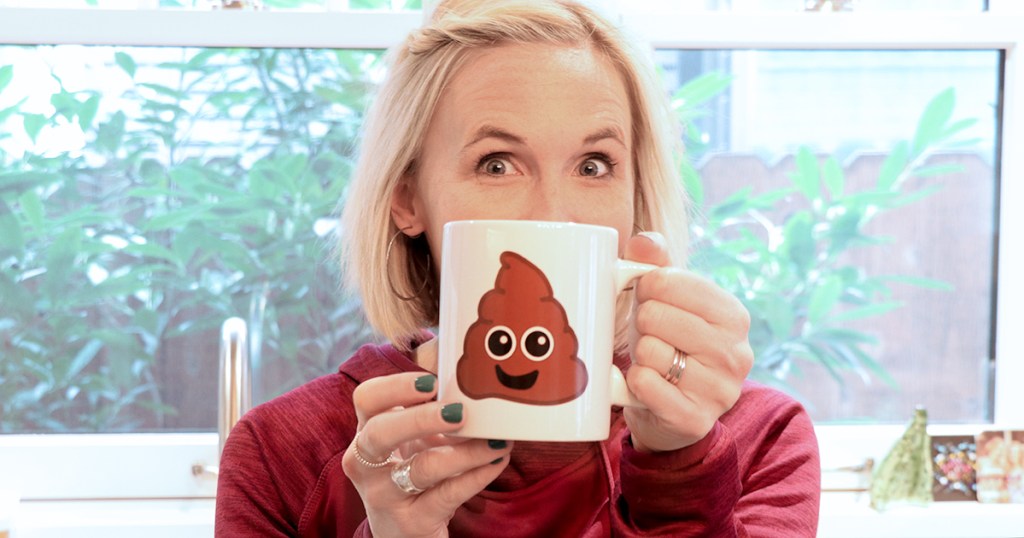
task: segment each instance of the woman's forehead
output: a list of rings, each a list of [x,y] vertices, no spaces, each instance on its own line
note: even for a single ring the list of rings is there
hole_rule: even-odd
[[[435,119],[449,123],[464,136],[472,136],[484,126],[499,126],[516,131],[516,126],[538,126],[550,121],[570,121],[605,125],[604,130],[618,130],[628,137],[630,120],[629,97],[620,74],[611,62],[588,47],[584,48],[543,44],[509,44],[473,51],[448,84],[438,104]]]

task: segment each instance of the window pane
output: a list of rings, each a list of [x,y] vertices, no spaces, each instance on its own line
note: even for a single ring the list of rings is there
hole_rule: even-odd
[[[0,304],[0,432],[196,430],[215,429],[219,325],[230,316],[249,319],[257,369],[254,399],[259,402],[333,369],[369,336],[355,301],[338,293],[338,275],[330,254],[334,241],[334,211],[351,169],[356,138],[369,92],[380,74],[378,52],[363,51],[50,46],[0,48]]]
[[[206,10],[228,8],[279,10],[321,11],[329,7],[333,9],[344,7],[354,10],[422,10],[422,0],[0,0],[0,7],[39,8],[67,8],[74,9],[85,8],[118,9],[150,9],[157,8]]]
[[[993,356],[997,177],[994,151],[998,128],[1000,54],[996,51],[659,51],[660,61],[676,94],[676,108],[687,122],[688,159],[695,167],[688,180],[698,209],[692,262],[742,298],[753,315],[752,339],[757,357],[753,378],[780,386],[804,400],[817,421],[904,422],[918,403],[926,406],[934,422],[991,421],[991,361]]]
[[[681,10],[738,11],[762,11],[797,12],[806,10],[871,12],[886,11],[955,11],[978,12],[987,10],[987,0],[636,0],[630,3],[629,11],[656,11],[664,13],[672,13]]]

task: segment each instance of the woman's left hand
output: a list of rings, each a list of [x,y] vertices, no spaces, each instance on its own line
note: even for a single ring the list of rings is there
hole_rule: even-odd
[[[742,384],[753,364],[753,354],[748,340],[749,314],[739,300],[709,280],[685,269],[669,266],[669,257],[662,235],[648,232],[627,241],[625,252],[626,259],[662,266],[638,279],[635,288],[636,306],[631,326],[631,352],[634,363],[627,373],[627,386],[648,409],[625,408],[625,417],[631,433],[634,447],[642,451],[667,451],[689,446],[701,440],[709,433],[719,417],[731,409],[739,397]],[[675,385],[666,379],[677,349],[686,354],[685,368]]]

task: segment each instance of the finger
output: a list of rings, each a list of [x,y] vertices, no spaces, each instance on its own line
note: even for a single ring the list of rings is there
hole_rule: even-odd
[[[417,501],[432,507],[435,517],[449,517],[456,510],[475,496],[500,475],[507,466],[510,458],[506,456],[490,460],[486,463],[466,471],[441,482],[426,491]]]
[[[636,297],[639,302],[653,299],[670,304],[697,314],[711,323],[744,329],[749,327],[749,315],[746,309],[738,299],[710,280],[691,271],[672,267],[667,267],[650,272],[639,279],[636,288]]]
[[[353,392],[353,403],[359,424],[365,424],[368,418],[398,407],[408,406],[424,402],[433,399],[436,393],[436,377],[431,374],[409,372],[373,378],[358,385]]]
[[[474,439],[455,445],[437,447],[417,453],[414,463],[410,470],[410,477],[417,486],[424,489],[430,489],[447,480],[485,465],[494,465],[496,460],[507,457],[512,449],[512,443],[507,441]]]
[[[640,401],[646,405],[646,409],[629,408],[625,410],[627,420],[636,435],[643,431],[643,444],[645,448],[655,450],[671,450],[692,444],[704,436],[710,428],[708,424],[714,421],[709,410],[696,398],[665,382],[654,369],[641,366],[636,366],[629,369],[626,376],[627,385]]]
[[[718,343],[718,328],[712,326],[704,319],[693,313],[657,300],[646,300],[637,305],[634,315],[634,325],[638,339],[648,336],[654,336],[691,355],[700,354],[715,354],[715,347]]]
[[[715,418],[726,410],[732,407],[738,398],[741,385],[746,372],[733,361],[727,364],[703,361],[692,355],[686,357],[685,367],[678,381],[674,383],[669,382],[664,378],[674,359],[675,349],[669,344],[657,338],[648,336],[638,340],[634,368],[643,373],[644,385],[638,389],[656,400],[651,403],[639,394],[634,394],[657,414],[674,412],[672,407],[664,408],[660,399],[677,392],[697,406],[689,412],[716,412]]]
[[[669,265],[671,261],[665,239],[660,233],[654,232],[642,232],[627,240],[623,255],[625,259],[645,263],[661,266]]]
[[[463,426],[462,403],[451,403],[427,402],[400,409],[395,409],[370,417],[360,432],[359,449],[361,454],[371,453],[384,457],[393,451],[398,450],[404,445],[411,446],[412,450],[404,450],[402,456],[408,456],[428,445],[421,442],[426,438],[436,439],[437,434],[451,433]]]
[[[634,365],[650,368],[659,373],[664,377],[670,368],[675,355],[675,347],[660,338],[648,335],[643,335],[637,341],[633,354]]]

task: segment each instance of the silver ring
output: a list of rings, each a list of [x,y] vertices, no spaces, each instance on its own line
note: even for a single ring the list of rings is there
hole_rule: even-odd
[[[356,433],[356,434],[351,445],[354,457],[359,463],[370,468],[374,468],[374,469],[383,467],[394,462],[394,450],[383,461],[375,462],[368,461],[361,454],[358,445],[358,441],[361,431]]]
[[[672,363],[668,371],[664,377],[665,380],[674,385],[678,383],[686,367],[687,354],[676,347]]]
[[[411,475],[411,469],[412,463],[418,453],[407,459],[396,464],[391,471],[391,479],[398,488],[405,493],[412,495],[418,495],[426,490],[418,487],[412,482]]]

